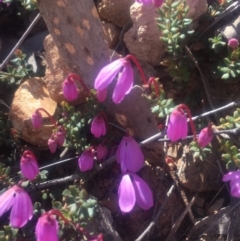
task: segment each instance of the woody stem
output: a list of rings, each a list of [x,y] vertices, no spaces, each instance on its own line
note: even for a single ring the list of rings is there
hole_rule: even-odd
[[[127,59],[129,59],[133,61],[137,68],[141,76],[142,80],[144,84],[147,84],[147,80],[143,70],[139,62],[136,57],[130,54],[131,55],[127,55],[126,58]]]
[[[59,127],[58,126],[55,119],[50,115],[48,111],[47,111],[43,108],[39,108],[35,111],[42,111],[47,114],[47,115],[53,124],[54,124],[55,128]]]

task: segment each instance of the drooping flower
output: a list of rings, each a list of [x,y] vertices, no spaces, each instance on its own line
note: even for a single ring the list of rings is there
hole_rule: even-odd
[[[69,101],[73,101],[77,99],[78,95],[78,92],[77,87],[74,80],[70,74],[64,81],[62,85],[63,90],[63,94],[65,98]]]
[[[32,123],[34,128],[37,129],[41,127],[42,123],[42,116],[39,110],[36,110],[33,114],[31,118]]]
[[[33,180],[39,173],[39,169],[36,157],[34,155],[31,151],[27,150],[23,152],[23,154],[20,161],[20,165],[21,171],[24,177],[30,180]]]
[[[201,131],[198,138],[198,142],[200,147],[204,147],[208,145],[212,140],[214,135],[211,124],[209,124],[209,126],[201,130]]]
[[[91,126],[91,133],[97,138],[101,137],[99,136],[104,136],[106,133],[106,124],[102,114],[101,113],[93,119]]]
[[[239,42],[238,39],[234,38],[232,38],[228,40],[228,46],[234,50],[239,46]]]
[[[97,91],[97,98],[100,103],[104,102],[106,100],[107,96],[107,89],[105,89],[101,91]]]
[[[233,197],[238,197],[239,199],[240,195],[240,171],[234,171],[230,172],[224,175],[222,179],[225,182],[230,181],[230,192]]]
[[[78,160],[78,164],[81,172],[84,172],[92,169],[93,167],[94,159],[94,155],[91,149],[87,149],[89,150],[85,150],[81,155]]]
[[[156,7],[158,8],[159,7],[163,4],[164,0],[135,0],[136,2],[141,3],[145,5],[151,4],[151,3]]]
[[[62,126],[59,126],[57,132],[57,143],[60,147],[61,146],[64,144],[66,136],[66,132]]]
[[[131,211],[136,203],[141,208],[145,210],[146,210],[150,209],[153,205],[153,198],[152,191],[144,180],[135,174],[131,173],[126,173],[128,174],[123,175],[122,179],[120,183],[118,191],[119,201],[119,206],[122,212],[127,213]]]
[[[97,160],[100,161],[105,158],[108,152],[108,149],[106,145],[104,144],[99,144],[97,147],[96,151],[97,153]]]
[[[37,241],[58,241],[58,223],[54,216],[49,213],[44,213],[38,220],[35,230]]]
[[[32,218],[33,214],[33,205],[31,200],[27,192],[19,186],[15,185],[9,189],[0,196],[0,216],[1,216],[6,212],[11,209],[10,219],[10,223],[12,227],[16,228],[20,228],[22,227]]]
[[[122,173],[127,173],[125,172],[129,171],[134,173],[138,171],[143,167],[144,163],[144,156],[138,144],[134,139],[133,137],[129,136],[124,136],[119,145],[116,154],[116,159],[119,164],[120,164]]]
[[[101,99],[104,99],[104,92],[114,79],[117,74],[119,73],[119,74],[116,86],[115,86],[112,98],[113,98],[113,102],[117,104],[121,102],[126,94],[127,94],[131,91],[133,84],[133,72],[131,64],[127,58],[122,58],[117,60],[116,60],[111,63],[103,68],[101,70],[95,80],[95,84],[94,85],[95,89],[100,93],[98,94],[102,94]]]
[[[55,153],[57,149],[57,143],[58,145],[57,141],[57,137],[58,138],[56,133],[52,133],[51,137],[48,139],[48,146],[51,153]]]
[[[170,116],[168,125],[167,130],[167,135],[170,140],[174,142],[182,138],[184,138],[187,136],[188,128],[187,119],[183,110],[182,109],[177,107],[177,108],[173,110]]]

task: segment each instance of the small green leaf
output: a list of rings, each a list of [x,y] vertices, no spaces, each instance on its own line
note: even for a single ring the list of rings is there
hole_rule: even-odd
[[[226,74],[223,74],[221,78],[224,79],[229,79],[230,76],[229,73],[224,73]]]
[[[229,154],[222,154],[221,158],[222,158],[223,161],[228,162],[231,160],[231,155]]]
[[[46,192],[42,194],[42,199],[45,200],[46,200],[48,196]]]

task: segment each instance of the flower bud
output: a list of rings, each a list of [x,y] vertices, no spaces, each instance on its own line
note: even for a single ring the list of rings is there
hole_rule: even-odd
[[[73,101],[77,99],[78,95],[78,92],[77,87],[75,83],[74,79],[73,79],[69,77],[67,77],[64,81],[62,85],[63,90],[63,94],[65,98],[69,101]]]
[[[170,117],[167,129],[167,135],[170,140],[174,142],[182,138],[185,138],[187,135],[188,128],[187,119],[185,115],[183,110],[179,108],[177,108],[173,110],[170,116]]]
[[[239,42],[236,38],[232,38],[228,40],[228,46],[234,50],[239,46]]]
[[[101,137],[99,136],[104,136],[106,133],[106,124],[104,119],[101,114],[97,116],[93,119],[91,126],[91,133],[97,138]]]
[[[38,164],[36,158],[32,152],[28,150],[25,150],[23,154],[20,161],[20,168],[22,173],[24,177],[30,180],[33,180],[39,173],[39,169]]]
[[[48,146],[51,153],[55,153],[57,148],[57,137],[55,133],[53,133],[49,139],[48,142]]]
[[[41,114],[37,109],[33,114],[31,118],[32,123],[34,128],[37,129],[41,127],[42,123],[42,116]]]
[[[84,172],[92,169],[93,167],[94,159],[94,155],[92,151],[93,150],[87,149],[89,150],[85,150],[81,155],[78,160],[78,164],[81,172]]]
[[[107,155],[108,150],[106,145],[102,144],[99,144],[97,147],[96,152],[97,150],[97,160],[100,161],[106,157]]]

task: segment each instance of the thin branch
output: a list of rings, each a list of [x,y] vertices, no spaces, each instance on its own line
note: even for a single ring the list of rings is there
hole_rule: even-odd
[[[62,178],[60,178],[48,181],[33,185],[28,186],[26,189],[28,192],[32,192],[33,191],[45,189],[53,186],[65,184],[65,183],[70,182],[76,180],[80,178],[80,176],[76,174],[73,174],[73,175]]]
[[[214,223],[215,224],[213,224],[205,230],[200,234],[197,241],[200,241],[202,236],[202,235],[206,233],[214,227],[214,226],[218,224],[220,218],[221,220],[224,216],[225,217],[233,211],[240,203],[240,201],[232,207],[229,211],[217,219]]]
[[[239,103],[235,102],[232,102],[228,104],[219,108],[212,110],[208,112],[206,112],[197,116],[193,117],[192,116],[192,120],[196,120],[203,117],[213,114],[219,111],[221,111],[227,109],[231,107],[239,106]]]
[[[207,80],[199,66],[197,61],[193,55],[191,51],[186,44],[185,46],[184,46],[187,53],[190,58],[191,59],[198,70],[201,76],[202,84],[203,82],[204,87],[207,97],[209,103],[212,109],[215,109],[213,104],[212,103],[210,95],[208,89],[208,85]]]
[[[144,231],[135,241],[141,241],[145,236],[145,235],[149,233],[153,226],[155,226],[157,221],[161,214],[163,210],[167,203],[167,202],[175,187],[175,185],[172,185],[166,195],[166,197],[161,207],[153,220]]]
[[[182,214],[180,216],[172,227],[170,232],[165,241],[169,241],[173,236],[179,227],[182,221],[191,208],[197,198],[199,194],[200,193],[196,193],[192,199],[186,207]]]
[[[0,66],[0,72],[4,67],[9,61],[17,48],[19,48],[19,47],[28,35],[32,29],[41,17],[40,13],[38,13],[38,14],[33,21],[29,26],[20,39],[16,44],[12,50],[5,59]]]

